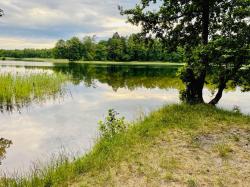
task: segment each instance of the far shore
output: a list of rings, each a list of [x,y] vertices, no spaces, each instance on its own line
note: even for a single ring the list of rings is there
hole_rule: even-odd
[[[77,61],[73,63],[84,64],[95,64],[114,65],[153,65],[168,66],[172,66],[170,65],[177,66],[183,66],[184,64],[185,63],[168,62],[150,61],[134,61],[126,62],[108,61]],[[0,61],[18,61],[35,62],[45,62],[62,64],[65,63],[65,64],[70,63],[70,61],[66,59],[62,59],[44,58],[13,58],[7,57],[2,60],[2,58],[0,58]]]

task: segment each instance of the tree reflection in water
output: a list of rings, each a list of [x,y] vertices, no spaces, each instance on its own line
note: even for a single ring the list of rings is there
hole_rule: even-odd
[[[155,88],[164,89],[176,89],[180,91],[186,88],[185,87],[181,80],[176,75],[176,74],[181,65],[127,65],[121,64],[117,65],[97,64],[84,64],[70,63],[68,64],[56,64],[52,67],[26,67],[26,69],[46,70],[47,71],[49,70],[53,73],[63,76],[62,81],[55,81],[56,84],[51,85],[57,85],[55,91],[51,93],[49,89],[46,89],[53,87],[42,83],[42,86],[47,85],[41,88],[43,94],[38,95],[38,97],[29,97],[33,95],[33,89],[31,89],[27,97],[21,97],[21,99],[15,96],[6,99],[6,94],[0,94],[0,112],[4,112],[6,111],[11,112],[14,110],[20,112],[21,108],[29,106],[32,102],[37,101],[42,102],[52,98],[56,99],[61,98],[65,95],[65,90],[60,89],[64,83],[69,81],[75,85],[83,84],[87,87],[96,87],[97,83],[106,84],[113,89],[114,93],[120,89],[124,88],[132,91],[138,88],[155,89]],[[240,87],[242,91],[250,91],[250,71],[243,70],[241,74],[245,74],[238,83],[241,83],[236,85],[232,82],[227,85],[227,91],[233,91],[236,87]],[[212,84],[207,84],[206,86],[212,93],[216,93],[214,89],[217,86]],[[67,93],[70,90],[66,89]]]
[[[77,85],[80,83],[84,83],[88,87],[95,87],[97,81],[103,84],[106,84],[112,87],[113,91],[116,91],[121,88],[125,88],[130,90],[134,90],[138,88],[146,88],[150,89],[154,88],[167,89],[173,88],[178,89],[184,88],[184,86],[180,79],[176,75],[177,69],[182,66],[170,65],[171,66],[162,65],[164,66],[155,65],[123,65],[87,64],[76,64],[72,63],[64,66],[58,64],[54,67],[54,71],[70,75],[74,84]]]

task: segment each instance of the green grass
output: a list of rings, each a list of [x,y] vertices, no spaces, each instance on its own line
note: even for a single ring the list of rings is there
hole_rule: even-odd
[[[232,153],[233,150],[232,149],[229,144],[224,143],[220,143],[216,145],[215,148],[216,150],[222,158],[224,158],[228,157],[230,153]]]
[[[197,185],[194,179],[189,179],[187,182],[187,186],[190,187],[196,187]]]
[[[157,111],[152,113],[144,119],[131,124],[128,130],[111,138],[100,138],[92,150],[81,158],[77,158],[72,161],[63,156],[53,161],[45,167],[41,169],[39,167],[32,170],[29,175],[10,179],[6,177],[2,179],[2,186],[23,186],[27,187],[32,186],[79,186],[126,186],[128,180],[133,181],[139,186],[145,186],[145,184],[158,186],[162,182],[178,182],[175,184],[193,186],[198,185],[200,181],[207,182],[208,179],[202,177],[207,176],[207,172],[214,171],[210,176],[209,180],[218,182],[220,175],[224,179],[229,176],[228,183],[234,178],[234,167],[228,169],[228,166],[221,166],[217,164],[218,160],[212,164],[213,159],[220,159],[216,152],[214,158],[209,156],[214,153],[214,145],[211,145],[211,153],[209,146],[219,137],[226,138],[230,129],[250,130],[250,117],[204,105],[191,106],[182,104],[184,105],[177,105],[167,106]],[[187,143],[195,137],[205,148],[195,148]],[[142,175],[144,183],[139,180]],[[241,147],[237,145],[240,151],[236,154],[240,154]],[[193,179],[194,175],[197,175],[194,183]],[[250,157],[245,156],[248,162]],[[225,169],[222,173],[221,169]],[[240,175],[239,171],[236,175]],[[241,176],[236,176],[240,179]],[[212,183],[206,183],[211,185]]]
[[[106,61],[77,61],[74,63],[89,64],[97,64],[114,65],[112,64],[119,65],[169,65],[167,66],[175,65],[173,66],[179,65],[181,66],[185,64],[183,63],[165,62],[157,62],[159,61],[151,62],[142,62],[138,61],[124,62]],[[34,62],[43,62],[60,63],[68,63],[70,62],[66,59],[62,59],[44,58],[14,58],[6,57],[5,60],[21,61]]]
[[[66,76],[60,73],[54,74],[48,74],[43,73],[39,74],[22,75],[18,74],[14,75],[10,74],[0,74],[0,101],[1,105],[22,105],[27,103],[31,101],[40,101],[46,98],[54,96],[62,91],[62,85],[66,80]]]

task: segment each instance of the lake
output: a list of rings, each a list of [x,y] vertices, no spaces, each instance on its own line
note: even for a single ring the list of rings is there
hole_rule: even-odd
[[[12,173],[16,171],[21,172],[25,172],[35,162],[48,160],[52,155],[62,151],[75,154],[82,154],[91,148],[98,134],[98,121],[103,119],[106,115],[108,109],[115,109],[121,116],[125,116],[128,121],[134,120],[140,116],[167,104],[179,103],[179,92],[184,86],[176,76],[176,72],[179,67],[175,65],[171,66],[135,65],[114,65],[68,64],[57,64],[38,62],[26,62],[0,61],[0,74],[18,75],[35,74],[54,74],[59,73],[70,77],[61,85],[62,91],[41,99],[30,100],[18,105],[14,102],[6,103],[7,102],[0,103],[1,110],[0,117],[0,170],[6,172]],[[241,92],[241,88],[237,87],[226,91],[218,107],[230,110],[237,107],[242,112],[246,114],[250,114],[250,92]],[[204,91],[206,101],[212,97],[212,93],[207,88]]]

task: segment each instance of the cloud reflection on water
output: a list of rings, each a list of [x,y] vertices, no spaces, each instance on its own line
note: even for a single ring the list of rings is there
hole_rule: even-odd
[[[56,153],[63,147],[68,151],[78,151],[82,153],[89,149],[93,143],[93,139],[97,136],[97,121],[103,118],[108,109],[112,108],[116,110],[128,120],[133,120],[139,112],[147,113],[165,104],[179,103],[179,100],[178,87],[179,82],[170,77],[164,76],[167,72],[161,68],[153,70],[149,68],[145,69],[141,67],[137,69],[130,69],[125,66],[124,71],[116,67],[111,68],[107,67],[101,67],[83,66],[79,68],[71,69],[56,68],[55,71],[61,71],[67,74],[76,75],[71,83],[67,83],[67,88],[70,92],[66,97],[55,99],[48,99],[41,104],[31,103],[27,109],[23,109],[21,114],[16,113],[8,114],[0,114],[0,128],[1,136],[12,140],[13,144],[7,151],[6,158],[2,163],[0,169],[12,171],[16,169],[21,170],[27,170],[33,160],[48,158],[51,154]],[[219,106],[228,109],[232,109],[234,105],[238,105],[244,113],[250,113],[249,102],[250,92],[242,93],[238,88],[237,90],[226,92]],[[204,90],[206,100],[211,95],[208,90]]]

